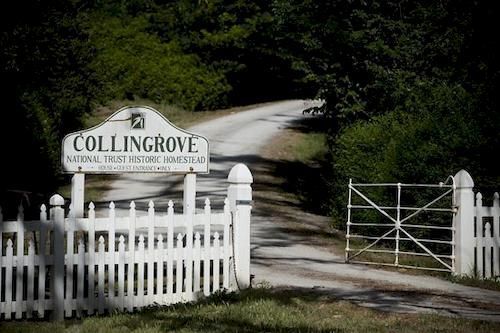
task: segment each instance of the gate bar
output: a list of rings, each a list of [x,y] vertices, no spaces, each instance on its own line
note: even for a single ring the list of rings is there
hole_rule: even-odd
[[[441,195],[435,199],[419,209],[413,213],[407,216],[401,220],[401,224],[402,223],[407,220],[418,214],[422,211],[438,201],[453,191],[453,188],[452,188]]]
[[[401,209],[400,211],[401,195],[401,185],[402,184],[398,183],[397,190],[397,209],[396,214],[397,212],[396,221],[396,227],[395,256],[395,265],[398,266],[399,262],[399,249],[400,227],[401,222],[400,221],[400,215]]]
[[[364,183],[352,183],[352,186],[361,187],[374,187],[393,186],[397,188],[398,184],[403,187],[420,187],[445,188],[453,188],[454,185],[440,184],[415,184],[395,183],[370,183],[372,184]]]
[[[451,209],[445,208],[435,208],[429,207],[431,208],[425,208],[409,207],[401,206],[400,209],[403,210],[410,210],[415,211],[420,210],[427,211],[448,212],[455,212],[455,210],[450,208]],[[375,209],[375,208],[371,206],[357,205],[353,205],[350,207],[357,209]],[[377,206],[381,209],[392,210],[396,210],[397,208],[398,207],[388,206]]]
[[[429,254],[436,260],[442,264],[450,270],[452,270],[452,267],[447,264],[435,255],[426,247],[422,244],[416,239],[403,229],[401,229],[406,235],[418,245],[425,251]]]
[[[351,215],[351,204],[352,192],[351,188],[352,180],[350,177],[349,181],[348,192],[348,207],[347,205],[348,211],[347,223],[346,232],[346,240],[345,259],[346,264],[349,260],[349,239],[350,235]]]

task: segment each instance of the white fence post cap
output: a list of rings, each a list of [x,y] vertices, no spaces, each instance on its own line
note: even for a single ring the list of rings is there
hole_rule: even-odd
[[[253,177],[250,171],[246,165],[241,163],[237,163],[231,170],[228,176],[228,182],[230,183],[245,184],[252,184],[253,182]]]
[[[63,206],[64,204],[64,198],[58,194],[54,194],[50,199],[49,203],[53,206]]]
[[[473,180],[471,176],[466,170],[462,169],[454,176],[455,182],[457,189],[464,188],[473,188],[474,184]]]

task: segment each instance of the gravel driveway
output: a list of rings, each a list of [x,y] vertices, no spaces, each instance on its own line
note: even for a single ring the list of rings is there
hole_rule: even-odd
[[[327,218],[303,212],[295,205],[287,206],[287,198],[283,195],[280,205],[285,207],[281,214],[270,215],[268,209],[263,209],[256,194],[252,220],[252,272],[255,276],[254,283],[268,283],[275,286],[310,289],[335,295],[340,299],[386,311],[435,313],[453,316],[500,321],[500,292],[489,291],[455,284],[439,278],[406,274],[364,266],[344,264],[342,256],[328,249],[314,244],[315,232],[319,233],[326,229]],[[247,111],[232,114],[197,125],[188,130],[208,137],[211,150],[211,174],[198,176],[197,203],[200,209],[205,197],[210,197],[216,208],[221,206],[227,187],[225,180],[230,169],[236,163],[245,162],[254,173],[257,186],[268,170],[262,164],[261,152],[281,130],[303,117],[302,111],[314,102],[295,100],[272,103]],[[125,215],[130,200],[135,200],[139,209],[145,209],[149,200],[154,200],[158,210],[166,210],[166,202],[171,198],[181,208],[182,188],[182,177],[169,175],[131,175],[122,175],[111,184],[111,190],[106,193],[103,201],[115,200],[118,210],[117,215]],[[303,224],[320,225],[305,234],[296,233],[289,227],[291,219]]]

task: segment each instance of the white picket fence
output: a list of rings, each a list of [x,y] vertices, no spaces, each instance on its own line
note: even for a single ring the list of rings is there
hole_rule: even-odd
[[[231,214],[227,198],[222,212],[212,213],[208,198],[205,202],[204,214],[175,215],[173,202],[169,202],[166,214],[158,214],[150,201],[147,215],[138,216],[134,202],[130,203],[129,217],[116,218],[114,203],[109,204],[109,217],[96,219],[93,203],[89,205],[88,218],[64,218],[63,199],[56,195],[51,200],[52,207],[48,220],[45,206],[41,206],[40,221],[24,221],[22,207],[19,211],[17,221],[3,221],[0,225],[1,266],[5,273],[0,276],[3,296],[0,303],[0,312],[6,319],[38,316],[43,318],[48,311],[63,311],[66,317],[97,313],[114,310],[129,311],[153,304],[167,304],[194,300],[201,294],[208,295],[218,290],[236,288],[230,279],[233,254],[231,231]]]
[[[455,197],[456,213],[453,220],[454,229],[456,234],[455,241],[455,253],[456,257],[455,274],[462,275],[475,276],[481,278],[488,278],[500,276],[500,206],[498,193],[494,193],[492,206],[484,206],[481,193],[473,193],[474,181],[467,171],[461,170],[454,176],[456,187]]]
[[[498,193],[494,193],[492,206],[484,206],[482,194],[478,192],[475,199],[475,228],[474,232],[475,240],[475,268],[477,275],[483,278],[488,278],[500,276],[500,202]]]

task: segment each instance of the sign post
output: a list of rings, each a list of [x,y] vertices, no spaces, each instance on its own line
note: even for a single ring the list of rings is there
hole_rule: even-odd
[[[143,106],[121,108],[102,123],[92,128],[72,133],[64,138],[62,144],[62,168],[64,173],[73,173],[71,197],[72,201],[72,212],[75,217],[83,217],[84,187],[85,174],[159,173],[185,174],[184,207],[185,212],[194,212],[196,191],[196,173],[209,173],[209,144],[206,138],[179,128],[172,124],[159,112],[149,107]]]
[[[71,209],[73,217],[80,218],[84,218],[84,199],[85,177],[85,173],[75,173],[72,178],[71,183]]]

